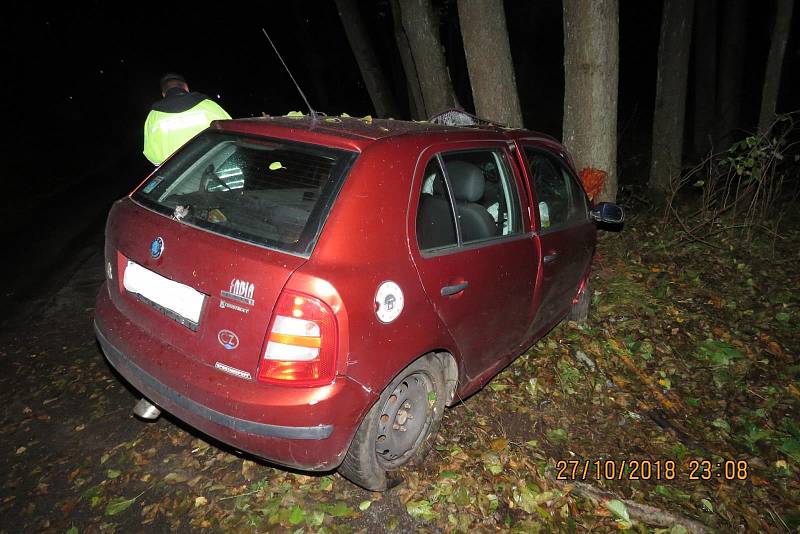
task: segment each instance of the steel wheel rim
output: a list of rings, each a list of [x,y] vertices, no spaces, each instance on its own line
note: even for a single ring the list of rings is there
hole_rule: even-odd
[[[375,442],[375,450],[378,461],[386,468],[398,467],[408,461],[414,454],[426,436],[433,419],[433,403],[429,401],[430,394],[435,392],[432,379],[427,373],[415,372],[403,378],[390,395],[378,415],[377,422],[378,429]]]

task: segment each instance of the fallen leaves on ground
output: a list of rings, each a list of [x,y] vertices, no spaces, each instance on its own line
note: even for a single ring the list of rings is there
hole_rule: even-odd
[[[421,466],[402,470],[403,484],[384,494],[365,492],[333,473],[310,475],[272,467],[190,433],[169,417],[149,425],[129,418],[133,397],[106,366],[93,340],[90,324],[91,302],[76,301],[76,314],[49,327],[47,335],[10,335],[1,353],[7,371],[0,381],[3,402],[0,527],[55,532],[122,532],[148,530],[251,532],[397,532],[420,531],[609,532],[655,529],[636,519],[627,503],[641,503],[722,531],[779,531],[800,526],[800,409],[800,341],[800,271],[797,267],[800,232],[787,232],[781,240],[756,242],[748,249],[722,240],[723,252],[694,243],[665,246],[676,238],[657,221],[641,217],[619,234],[602,238],[592,276],[595,293],[589,327],[563,322],[473,397],[447,411],[434,447]],[[577,481],[617,497],[603,502],[579,494]],[[680,524],[659,532],[686,532]]]

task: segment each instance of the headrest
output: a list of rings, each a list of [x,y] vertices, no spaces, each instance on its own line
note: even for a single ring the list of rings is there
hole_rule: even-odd
[[[484,196],[485,180],[482,170],[475,165],[467,162],[455,160],[446,162],[446,166],[449,179],[453,189],[453,195],[457,201],[476,202]]]

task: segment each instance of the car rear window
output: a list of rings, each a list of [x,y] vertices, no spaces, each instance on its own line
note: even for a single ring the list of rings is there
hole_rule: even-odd
[[[311,252],[333,202],[356,156],[354,152],[270,138],[254,137],[208,130],[185,146],[134,193],[133,198],[147,207],[173,217],[184,223],[252,243],[306,256]]]

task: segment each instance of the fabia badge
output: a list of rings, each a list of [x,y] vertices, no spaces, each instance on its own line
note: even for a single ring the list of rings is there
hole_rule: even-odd
[[[218,340],[221,345],[227,350],[232,350],[238,347],[239,343],[239,338],[234,332],[224,329],[218,332]]]
[[[404,297],[401,288],[394,281],[385,281],[379,286],[375,296],[375,312],[378,319],[383,323],[389,323],[395,320],[401,314],[404,304]]]
[[[159,236],[152,241],[150,245],[150,254],[153,259],[158,259],[162,254],[164,250],[164,242],[163,238]]]
[[[255,304],[254,298],[255,284],[235,278],[231,280],[228,292],[224,290],[220,292],[222,297],[237,301],[252,306]]]

